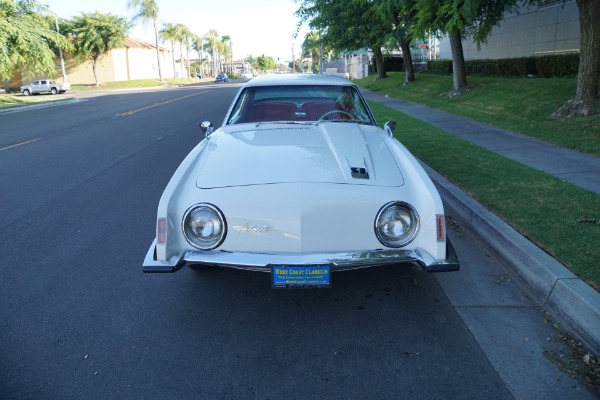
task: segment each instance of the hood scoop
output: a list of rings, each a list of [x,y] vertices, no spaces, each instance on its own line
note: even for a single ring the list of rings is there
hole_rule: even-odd
[[[356,179],[369,179],[369,175],[367,169],[363,167],[352,167],[350,168],[351,172],[351,176]]]

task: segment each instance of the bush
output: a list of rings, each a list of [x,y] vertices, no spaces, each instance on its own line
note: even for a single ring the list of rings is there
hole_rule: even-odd
[[[524,58],[504,59],[496,59],[470,60],[466,62],[466,72],[470,75],[495,76],[524,76],[535,73],[535,65],[534,60],[530,57],[522,57]]]
[[[546,78],[572,76],[576,76],[578,72],[579,54],[558,54],[556,55],[548,55],[516,58],[498,59],[468,60],[465,61],[466,74],[471,75],[513,77],[535,75]],[[452,64],[451,60],[437,60],[433,61],[428,61],[428,72],[435,74],[446,75],[452,73]]]
[[[434,74],[445,75],[452,73],[452,64],[451,60],[428,60],[427,63],[428,69],[427,71]]]
[[[579,65],[579,54],[573,54],[549,55],[535,57],[535,63],[536,75],[547,78],[554,77],[577,76]]]

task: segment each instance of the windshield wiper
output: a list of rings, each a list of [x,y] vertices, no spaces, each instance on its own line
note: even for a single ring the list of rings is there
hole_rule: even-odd
[[[363,125],[372,125],[371,123],[360,120],[350,119],[326,119],[328,120],[323,120],[319,121],[319,123],[324,122],[334,122],[353,123]]]
[[[258,126],[262,124],[280,124],[301,125],[313,125],[316,123],[313,121],[300,121],[283,120],[279,121],[262,121],[257,123],[256,126]]]

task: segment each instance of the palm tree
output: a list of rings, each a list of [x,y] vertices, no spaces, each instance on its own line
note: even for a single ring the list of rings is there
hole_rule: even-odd
[[[160,58],[159,42],[158,19],[159,10],[155,0],[128,0],[127,7],[129,9],[135,10],[136,14],[133,19],[135,20],[140,19],[144,21],[152,21],[155,34],[155,41],[159,79],[162,83],[163,82]]]
[[[190,67],[190,61],[189,52],[191,44],[192,43],[190,43],[193,38],[194,34],[191,32],[187,26],[183,26],[182,31],[182,42],[185,46],[186,50],[186,56],[187,70],[188,78],[189,78],[191,74]]]
[[[187,38],[190,33],[189,29],[184,25],[182,24],[177,24],[176,26],[177,36],[177,40],[179,44],[180,52],[180,64],[181,78],[185,77],[184,76],[183,65],[183,45],[187,42]]]
[[[200,72],[203,76],[204,74],[204,70],[203,66],[204,62],[205,61],[203,57],[204,47],[204,39],[194,34],[191,40],[192,45],[192,49],[198,53],[198,57],[200,64]]]
[[[217,67],[218,49],[220,41],[218,33],[214,30],[210,30],[206,35],[205,38],[208,43],[208,50],[211,56],[212,68],[212,72],[215,76],[218,73],[214,71],[216,71]]]
[[[228,65],[232,65],[232,47],[231,38],[229,35],[225,35],[221,37],[221,42],[222,42],[225,49],[224,54],[225,58],[225,62],[227,65],[227,58],[229,57],[230,62]],[[232,67],[228,72],[231,73],[232,71]],[[227,44],[228,42],[229,46],[227,48]]]
[[[302,45],[302,57],[307,58],[311,58],[312,65],[312,69],[314,73],[318,73],[320,67],[319,63],[321,46],[321,40],[320,36],[318,32],[311,31],[305,35],[304,41]]]
[[[177,29],[176,25],[171,23],[165,23],[159,33],[159,34],[162,39],[171,43],[172,60],[173,68],[173,74],[174,74],[173,78],[176,79],[175,55],[174,50],[175,42],[178,40]]]

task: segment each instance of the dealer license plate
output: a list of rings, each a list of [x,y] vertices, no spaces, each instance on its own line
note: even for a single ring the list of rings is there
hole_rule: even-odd
[[[280,265],[274,265],[272,268],[272,280],[274,288],[325,288],[330,287],[330,265],[304,265],[300,266]]]

